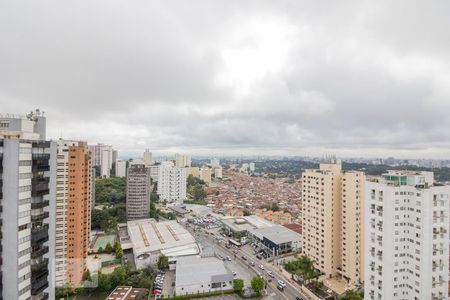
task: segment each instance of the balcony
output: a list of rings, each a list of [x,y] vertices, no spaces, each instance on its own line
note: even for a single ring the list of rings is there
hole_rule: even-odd
[[[43,208],[49,206],[49,201],[47,200],[43,200],[38,202],[33,202],[31,203],[31,207],[32,209],[36,209]]]
[[[45,219],[49,217],[49,212],[43,212],[37,215],[33,215],[31,216],[31,220],[32,222],[43,221],[41,220]]]
[[[38,263],[34,264],[31,265],[31,269],[33,273],[39,273],[37,272],[45,268],[45,271],[47,271],[48,263],[48,258],[41,259]]]
[[[42,246],[41,248],[36,250],[32,250],[31,254],[31,258],[34,259],[36,259],[43,256],[44,255],[49,252],[49,247],[47,246]]]

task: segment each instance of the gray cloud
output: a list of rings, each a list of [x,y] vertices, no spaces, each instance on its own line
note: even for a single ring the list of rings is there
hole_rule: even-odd
[[[109,1],[103,0],[68,2],[55,1],[23,2],[13,0],[0,2],[0,111],[22,113],[38,106],[47,112],[50,136],[111,143],[125,153],[140,152],[144,147],[165,151],[281,154],[318,154],[335,152],[341,155],[383,155],[447,157],[450,149],[450,50],[450,20],[446,14],[450,5],[445,1],[436,1],[433,5],[420,1],[342,1],[334,3],[327,1]]]

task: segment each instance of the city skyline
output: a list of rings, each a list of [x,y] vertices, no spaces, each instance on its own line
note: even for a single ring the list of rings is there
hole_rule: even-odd
[[[0,105],[2,112],[19,113],[39,108],[47,113],[49,139],[63,138],[114,145],[121,153],[133,155],[147,148],[158,153],[282,155],[320,155],[330,153],[345,157],[450,158],[450,139],[448,111],[450,107],[448,83],[450,77],[449,36],[448,2],[437,2],[432,6],[419,1],[337,3],[284,1],[275,3],[267,1],[200,1],[187,4],[180,1],[128,3],[125,7],[118,1],[63,4],[56,1],[41,1],[32,5],[8,1],[0,5],[0,33],[3,42],[0,48]]]

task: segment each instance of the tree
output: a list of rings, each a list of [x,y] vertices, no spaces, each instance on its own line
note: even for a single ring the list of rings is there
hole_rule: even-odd
[[[119,242],[117,241],[115,242],[114,251],[117,259],[118,258],[122,258],[123,255],[123,251]]]
[[[111,177],[109,178],[97,178],[95,184],[95,197],[96,203],[104,203],[109,204],[126,203],[126,178],[118,177]]]
[[[259,277],[260,276],[256,276],[252,278],[251,282],[251,286],[255,293],[260,294],[261,292],[264,288],[265,283],[263,278]]]
[[[242,279],[234,279],[233,282],[233,288],[234,292],[239,293],[241,293],[244,287],[244,280]]]
[[[160,270],[164,269],[168,269],[169,268],[168,257],[164,255],[160,255],[158,259],[157,265]]]
[[[251,214],[249,210],[248,209],[244,209],[243,214],[245,216],[250,216]]]
[[[106,246],[105,247],[105,251],[106,253],[110,253],[114,251],[113,250],[111,243],[108,242]]]
[[[206,193],[202,185],[200,184],[196,184],[193,189],[193,194],[194,200],[199,201],[204,200],[206,196]]]
[[[347,291],[343,296],[338,299],[341,300],[363,300],[363,298],[364,298],[362,294],[354,291]]]
[[[92,280],[91,275],[89,269],[88,269],[84,272],[83,277],[83,281],[90,281]]]
[[[98,253],[102,253],[104,251],[102,247],[99,247],[97,251]]]

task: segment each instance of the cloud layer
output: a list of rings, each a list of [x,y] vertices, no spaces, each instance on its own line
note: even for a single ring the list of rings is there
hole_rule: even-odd
[[[124,153],[140,152],[146,147],[164,152],[322,155],[325,151],[354,156],[396,156],[450,158],[450,19],[447,14],[450,4],[445,1],[435,1],[432,6],[424,1],[261,1],[207,1],[119,1],[115,0],[26,2],[9,0],[0,3],[0,112],[24,113],[38,106],[47,112],[49,136],[111,143]]]

